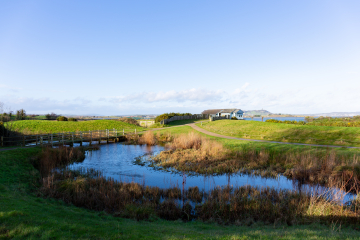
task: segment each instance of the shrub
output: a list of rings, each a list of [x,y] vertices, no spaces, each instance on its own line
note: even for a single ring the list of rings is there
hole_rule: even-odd
[[[239,120],[235,117],[230,118],[233,120]]]
[[[124,117],[117,120],[120,121],[131,124],[138,126],[140,126],[139,122],[136,120],[132,118],[128,118]]]
[[[69,119],[64,116],[60,116],[55,120],[60,121],[69,121],[67,120]]]
[[[49,113],[45,115],[46,119],[49,120],[54,120],[58,117],[57,116],[56,114],[52,112],[51,114]]]
[[[75,118],[69,118],[68,121],[77,121],[77,119]]]
[[[0,121],[0,136],[4,136],[5,128],[3,122]]]

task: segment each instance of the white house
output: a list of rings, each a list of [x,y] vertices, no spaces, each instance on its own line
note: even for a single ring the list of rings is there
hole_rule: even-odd
[[[233,118],[231,117],[235,117],[238,119],[243,119],[243,116],[244,112],[240,109],[210,109],[202,112],[202,114],[210,114],[208,115],[215,117],[213,116],[220,117],[225,117],[229,119]]]

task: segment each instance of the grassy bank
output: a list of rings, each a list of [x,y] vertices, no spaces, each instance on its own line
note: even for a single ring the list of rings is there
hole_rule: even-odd
[[[290,124],[283,124],[253,121],[220,120],[218,121],[208,122],[201,124],[198,123],[197,126],[201,127],[211,132],[227,136],[242,138],[257,139],[261,139],[273,141],[291,142],[302,143],[330,145],[360,146],[360,128],[337,127],[323,126],[294,125]]]
[[[131,220],[112,216],[104,212],[98,212],[85,209],[66,204],[63,201],[49,198],[41,198],[36,195],[39,184],[40,174],[30,163],[29,157],[41,153],[39,148],[15,150],[0,153],[0,239],[114,239],[118,238],[125,239],[303,239],[307,238],[316,239],[357,239],[360,231],[335,223],[329,226],[322,225],[315,223],[308,225],[282,226],[284,225],[272,226],[257,224],[249,226],[227,226],[195,221],[185,223],[181,221],[168,221],[157,219],[152,222]]]
[[[24,120],[22,121],[18,121],[5,123],[6,127],[14,131],[20,132],[26,134],[52,133],[67,132],[84,131],[93,130],[116,129],[121,130],[123,129],[127,132],[134,132],[136,127],[137,131],[142,131],[144,128],[120,121],[114,120],[104,120],[82,121],[75,122],[69,121],[51,121],[29,120]]]

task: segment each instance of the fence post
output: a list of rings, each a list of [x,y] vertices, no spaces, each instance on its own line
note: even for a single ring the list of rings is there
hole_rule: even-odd
[[[92,143],[92,131],[89,130],[90,138],[90,144],[89,144],[91,147]]]
[[[82,146],[83,140],[82,130],[81,132],[80,130],[80,146]]]
[[[72,133],[72,148],[74,145],[74,133],[72,131],[71,135]]]
[[[36,142],[36,147],[38,144],[38,136],[37,135],[35,136]]]
[[[109,142],[109,131],[110,130],[106,129],[106,133],[107,137],[106,135],[107,139],[107,145]]]
[[[53,148],[53,134],[51,132],[51,144]]]
[[[62,141],[64,147],[64,133],[62,133]]]
[[[43,145],[43,136],[40,136],[40,143],[42,147]]]
[[[99,144],[101,144],[101,133],[99,129],[98,131],[99,135],[98,133],[99,137]]]
[[[3,148],[4,144],[3,141],[4,143],[3,137],[2,135],[1,138],[1,145]]]

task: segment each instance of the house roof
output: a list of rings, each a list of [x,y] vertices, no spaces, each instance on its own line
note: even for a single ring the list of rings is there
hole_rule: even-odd
[[[223,109],[219,112],[224,113],[231,113],[235,111],[237,109]]]
[[[210,110],[205,110],[201,113],[204,114],[215,114],[221,111],[223,109],[208,109]]]

